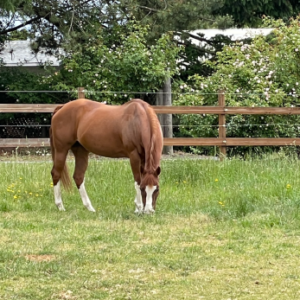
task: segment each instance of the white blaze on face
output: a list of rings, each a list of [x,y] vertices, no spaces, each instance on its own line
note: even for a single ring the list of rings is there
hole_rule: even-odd
[[[58,182],[54,187],[54,191],[55,203],[59,210],[61,211],[65,211],[65,209],[63,205],[61,194],[60,181],[58,181]]]
[[[146,190],[145,188],[146,194],[146,204],[144,210],[145,213],[150,213],[154,212],[153,205],[152,207],[153,198],[153,194],[154,192],[157,188],[157,186],[146,186]]]

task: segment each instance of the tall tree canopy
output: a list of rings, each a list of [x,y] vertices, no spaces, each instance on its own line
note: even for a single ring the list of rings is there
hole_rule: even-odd
[[[0,36],[8,38],[11,33],[24,28],[28,31],[28,36],[35,41],[33,47],[37,49],[41,46],[51,49],[56,49],[65,45],[70,45],[74,47],[84,42],[92,33],[90,29],[97,23],[104,27],[108,28],[117,22],[121,22],[123,17],[115,2],[117,1],[80,0],[5,0],[3,7],[0,7],[0,14],[2,18],[0,25]]]
[[[91,29],[96,24],[100,24],[109,31],[115,25],[121,26],[133,18],[139,21],[144,25],[150,25],[151,31],[149,38],[153,40],[158,38],[164,33],[170,31],[181,31],[202,28],[213,27],[223,27],[233,24],[228,16],[213,16],[214,11],[221,8],[223,4],[223,0],[205,0],[201,1],[195,0],[186,1],[176,0],[166,0],[162,1],[158,0],[101,0],[3,0],[0,4],[0,14],[1,18],[0,29],[0,36],[8,38],[11,33],[20,29],[26,28],[30,38],[35,39],[36,46],[45,46],[49,48],[55,48],[62,45],[65,41],[69,45],[71,40],[73,46],[78,44],[89,38]]]
[[[271,17],[275,19],[282,19],[286,22],[292,17],[297,16],[300,12],[300,2],[297,0],[232,0],[224,0],[224,5],[220,8],[213,12],[217,15],[232,15],[235,25],[239,27],[242,27],[246,25],[254,27],[258,27],[262,26],[262,17],[267,16]]]

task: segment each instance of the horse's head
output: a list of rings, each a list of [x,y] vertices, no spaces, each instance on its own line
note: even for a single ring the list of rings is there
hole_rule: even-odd
[[[141,167],[141,180],[140,187],[142,199],[143,204],[145,213],[151,213],[155,211],[156,203],[157,198],[159,194],[159,175],[161,170],[159,166],[155,171],[148,171]]]

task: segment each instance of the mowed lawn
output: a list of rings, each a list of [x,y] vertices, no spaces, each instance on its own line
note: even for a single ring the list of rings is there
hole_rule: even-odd
[[[62,192],[66,212],[59,212],[55,207],[50,173],[52,165],[49,161],[29,162],[0,162],[0,188],[0,299],[29,299],[33,300],[60,299],[209,299],[213,300],[244,299],[300,299],[300,162],[296,159],[278,155],[273,155],[262,159],[217,161],[192,159],[170,159],[162,161],[162,172],[160,180],[160,194],[155,215],[134,215],[134,185],[128,160],[94,159],[90,161],[86,179],[86,187],[97,213],[91,213],[84,208],[75,186],[71,193]],[[67,163],[72,171],[74,164],[71,160]]]

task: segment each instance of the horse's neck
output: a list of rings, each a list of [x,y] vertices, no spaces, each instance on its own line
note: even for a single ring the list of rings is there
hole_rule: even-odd
[[[141,137],[142,135],[142,142],[144,146],[145,154],[145,169],[149,172],[154,172],[159,165],[160,165],[160,161],[162,149],[162,134],[159,122],[157,116],[152,108],[148,104],[138,101],[141,108],[142,106],[145,113],[147,117],[144,119],[145,115],[141,113],[140,115],[140,124],[145,124],[144,128],[148,128],[148,130],[144,130],[141,128],[142,132]],[[147,126],[145,122],[149,122]]]

